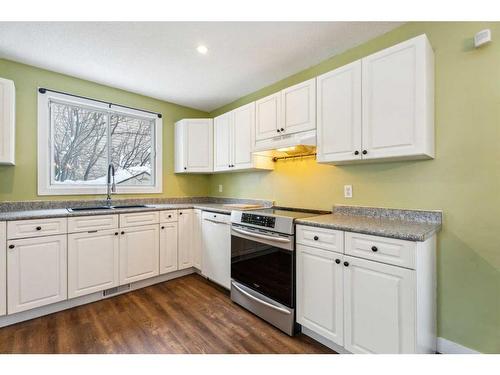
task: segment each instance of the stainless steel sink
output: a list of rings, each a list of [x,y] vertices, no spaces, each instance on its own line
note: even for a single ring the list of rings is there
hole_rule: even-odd
[[[87,211],[104,210],[122,209],[139,208],[146,208],[149,206],[145,205],[118,205],[116,206],[102,206],[82,207],[76,207],[66,208],[71,212]]]

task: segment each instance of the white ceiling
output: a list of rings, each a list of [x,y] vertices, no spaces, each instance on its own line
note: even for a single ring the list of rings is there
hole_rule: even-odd
[[[24,22],[0,22],[0,57],[36,66],[175,103],[207,111],[212,110],[282,79],[386,32],[402,24],[391,22],[67,22],[62,23]],[[195,49],[201,43],[209,48],[208,55],[201,55]]]

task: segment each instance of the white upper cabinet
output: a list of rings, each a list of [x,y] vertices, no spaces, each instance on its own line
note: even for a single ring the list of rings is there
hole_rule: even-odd
[[[317,99],[318,103],[317,116],[317,161],[324,162],[361,159],[361,115],[362,111],[361,102],[361,61],[359,60],[317,77]]]
[[[234,171],[256,169],[274,169],[272,158],[261,155],[257,155],[252,153],[255,140],[255,103],[251,103],[219,116],[214,119],[214,171],[218,172],[223,171]]]
[[[419,36],[317,77],[318,115],[318,161],[340,164],[360,160],[396,160],[434,158],[434,59],[432,49],[426,35]]]
[[[6,307],[7,302],[6,298],[7,279],[6,281],[7,276],[6,261],[6,222],[0,222],[0,316],[5,315],[7,310]]]
[[[345,348],[352,353],[366,353],[387,354],[416,353],[415,275],[412,270],[348,256],[344,256],[344,320]]]
[[[175,123],[175,173],[209,173],[213,171],[213,126],[212,119],[185,119]]]
[[[280,135],[284,135],[300,132],[312,130],[316,129],[316,79],[314,78],[287,88],[281,91],[281,116]]]
[[[13,165],[15,164],[15,89],[14,82],[6,79],[0,78],[0,164]]]
[[[260,99],[255,102],[256,112],[256,140],[261,140],[274,137],[280,134],[281,122],[281,93],[279,92],[261,99]]]
[[[231,153],[232,149],[231,144],[231,135],[233,124],[233,112],[229,112],[214,118],[214,171],[225,171],[231,169],[231,161],[232,157]]]
[[[433,51],[425,34],[402,43],[369,56],[362,60],[363,68],[362,88],[363,92],[363,158],[367,159],[400,157],[415,158],[434,158],[434,64]]]

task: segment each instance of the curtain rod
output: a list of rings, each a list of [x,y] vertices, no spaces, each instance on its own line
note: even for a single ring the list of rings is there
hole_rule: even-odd
[[[140,111],[148,113],[157,115],[159,117],[157,118],[162,118],[162,114],[160,113],[155,112],[141,109],[123,105],[105,101],[101,100],[73,94],[68,93],[50,89],[44,88],[40,87],[42,88],[38,88],[38,92],[42,94],[44,94],[48,91],[60,94],[67,95],[83,99],[90,100],[106,104],[108,104],[111,109],[111,105],[118,106],[124,108]]]

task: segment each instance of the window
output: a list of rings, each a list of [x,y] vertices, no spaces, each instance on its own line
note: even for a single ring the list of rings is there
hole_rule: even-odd
[[[102,194],[106,192],[107,172],[109,164],[114,165],[117,193],[158,193],[162,191],[161,139],[162,119],[156,114],[60,93],[48,91],[39,94],[38,105],[38,195],[74,194]]]

